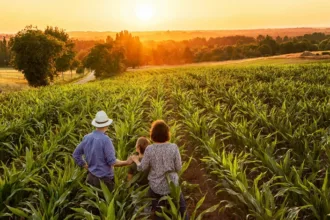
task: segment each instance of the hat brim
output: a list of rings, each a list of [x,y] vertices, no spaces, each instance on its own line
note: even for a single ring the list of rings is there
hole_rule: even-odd
[[[97,123],[95,119],[94,119],[91,124],[95,127],[98,128],[106,127],[112,124],[113,120],[111,119],[108,120],[108,122],[100,124]]]

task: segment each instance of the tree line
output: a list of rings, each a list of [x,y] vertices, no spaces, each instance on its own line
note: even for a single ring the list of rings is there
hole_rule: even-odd
[[[330,50],[330,36],[323,33],[313,33],[302,36],[294,37],[279,37],[273,38],[267,35],[266,36],[260,35],[255,38],[243,36],[234,36],[211,38],[207,39],[198,37],[190,40],[178,41],[171,40],[158,42],[154,41],[149,41],[141,43],[137,37],[135,37],[136,45],[125,44],[124,49],[124,55],[123,59],[127,59],[124,63],[126,67],[137,67],[143,65],[168,65],[192,63],[196,62],[219,61],[232,60],[265,56],[269,56],[307,51],[313,51]],[[87,45],[88,49],[80,47],[78,53],[80,54],[79,59],[83,62],[87,56],[93,42],[89,41]],[[135,65],[131,65],[126,61],[133,58],[126,53],[134,51]],[[126,39],[135,38],[127,32],[123,32]],[[96,42],[97,47],[105,42]],[[79,45],[83,45],[82,41],[76,40]],[[117,38],[113,41],[116,46],[118,42]],[[109,41],[106,39],[105,44]]]
[[[154,41],[141,42],[139,38],[126,31],[122,31],[116,34],[115,39],[109,36],[103,41],[85,41],[70,39],[69,35],[63,30],[56,27],[48,27],[43,31],[31,26],[29,26],[16,34],[9,42],[4,38],[0,44],[0,66],[11,65],[23,73],[31,86],[42,86],[47,85],[59,74],[69,70],[75,70],[79,73],[83,72],[87,68],[95,71],[96,77],[105,77],[125,71],[127,67],[135,68],[144,65],[164,65],[183,64],[196,62],[217,61],[231,60],[300,52],[307,51],[330,50],[330,36],[323,33],[304,34],[304,36],[292,37],[273,37],[260,35],[256,38],[244,36],[234,36],[211,38],[207,39],[198,37],[190,40],[178,41],[171,40],[158,42]]]
[[[147,42],[144,44],[145,52],[144,50],[145,57],[143,65],[155,65],[191,63],[195,62],[218,61],[230,60],[268,56],[309,51],[330,50],[330,35],[326,35],[322,33],[313,33],[298,37],[288,38],[290,37],[276,37],[275,39],[269,36],[260,35],[256,38],[241,36],[237,36],[213,38],[208,39],[202,38],[197,38],[185,41],[176,42],[174,41],[152,42]]]

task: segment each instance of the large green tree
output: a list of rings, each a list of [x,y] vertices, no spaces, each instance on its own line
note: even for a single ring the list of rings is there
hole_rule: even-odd
[[[62,41],[51,35],[47,34],[40,30],[31,26],[29,26],[24,29],[16,34],[14,38],[12,38],[10,43],[13,54],[13,58],[12,63],[15,68],[22,72],[30,85],[35,87],[48,85],[53,79],[56,72],[56,60],[64,54],[65,50],[65,42]]]
[[[122,48],[110,43],[106,43],[102,44],[98,44],[92,48],[90,52],[87,56],[84,61],[84,67],[95,71],[95,76],[98,77],[110,76],[117,73],[121,72],[125,70],[124,57],[124,52]]]
[[[65,43],[65,47],[63,55],[57,58],[56,61],[56,67],[55,74],[62,73],[62,78],[65,71],[71,70],[72,64],[73,64],[76,53],[74,51],[74,44],[67,33],[62,29],[60,29],[57,27],[47,27],[45,31],[45,34],[50,35]]]

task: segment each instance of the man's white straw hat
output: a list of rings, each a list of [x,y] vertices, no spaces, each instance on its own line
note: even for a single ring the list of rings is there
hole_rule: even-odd
[[[107,127],[108,126],[112,124],[113,120],[108,118],[107,114],[103,111],[99,111],[99,113],[98,111],[95,118],[92,122],[92,125],[97,128]]]

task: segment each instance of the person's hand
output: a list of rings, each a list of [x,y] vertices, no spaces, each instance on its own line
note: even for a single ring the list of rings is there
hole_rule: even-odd
[[[131,155],[132,160],[136,163],[140,162],[139,161],[139,157],[137,155],[133,155],[132,157]]]
[[[86,164],[82,167],[85,168],[87,171],[88,169],[88,164]]]
[[[132,164],[133,162],[132,156],[131,156],[129,157],[128,157],[126,161],[128,165]]]

